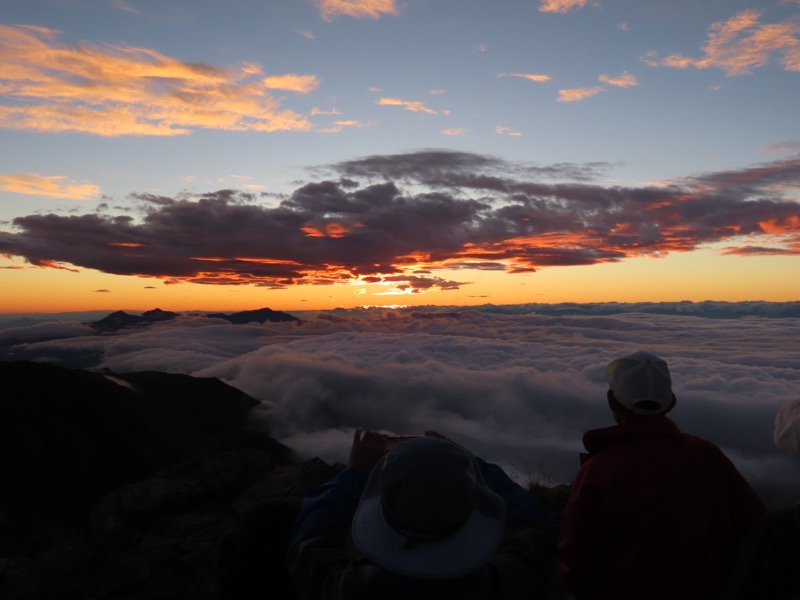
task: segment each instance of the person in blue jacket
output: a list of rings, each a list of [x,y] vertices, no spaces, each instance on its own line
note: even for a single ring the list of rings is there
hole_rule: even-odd
[[[555,531],[547,510],[523,488],[509,478],[499,466],[484,461],[434,431],[407,439],[359,429],[355,431],[348,467],[321,488],[304,498],[289,545],[287,561],[297,596],[303,600],[456,598],[463,599],[546,598],[554,574]]]

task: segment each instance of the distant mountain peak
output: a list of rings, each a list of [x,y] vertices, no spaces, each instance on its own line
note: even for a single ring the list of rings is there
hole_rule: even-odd
[[[181,314],[176,312],[168,311],[164,311],[159,308],[157,308],[145,312],[141,314],[144,317],[151,320],[167,320],[177,318]]]
[[[135,316],[122,310],[115,311],[102,319],[87,324],[97,331],[107,333],[129,328],[147,326],[154,323],[171,320],[179,317],[183,314],[156,308]],[[290,322],[299,321],[297,317],[281,311],[276,311],[266,307],[258,309],[242,311],[230,314],[226,313],[192,313],[193,316],[216,318],[221,318],[233,324],[239,324],[273,322]]]

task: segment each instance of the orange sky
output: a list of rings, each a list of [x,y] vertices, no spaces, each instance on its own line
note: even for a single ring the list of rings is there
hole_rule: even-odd
[[[267,307],[284,311],[345,308],[367,305],[421,305],[430,304],[459,305],[578,302],[657,302],[718,300],[735,301],[759,300],[770,301],[796,301],[800,296],[800,279],[780,276],[794,268],[796,261],[793,257],[745,258],[720,256],[711,250],[686,254],[675,254],[663,259],[643,258],[615,264],[553,268],[531,273],[512,275],[496,272],[473,273],[472,283],[457,290],[408,293],[390,285],[314,286],[296,286],[278,290],[248,286],[206,286],[188,283],[166,285],[158,279],[117,276],[84,270],[79,271],[26,268],[5,271],[1,276],[11,293],[5,293],[0,300],[0,313],[46,312],[123,309],[141,311],[157,308],[176,311],[199,310],[231,311]],[[747,278],[742,277],[741,260],[747,261]]]

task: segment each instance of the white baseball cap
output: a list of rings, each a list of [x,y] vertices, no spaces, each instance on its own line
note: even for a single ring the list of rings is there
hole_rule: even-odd
[[[632,354],[615,359],[607,367],[606,371],[610,388],[619,403],[638,415],[652,416],[663,414],[669,410],[673,396],[670,373],[667,364],[663,359],[644,351],[639,351]]]

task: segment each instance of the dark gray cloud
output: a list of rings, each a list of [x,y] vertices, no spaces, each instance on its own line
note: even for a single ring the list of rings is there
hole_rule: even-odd
[[[789,311],[754,302],[741,308],[735,303],[673,303],[672,314],[645,313],[659,305],[616,306],[590,305],[583,315],[566,313],[577,306],[561,305],[564,313],[536,314],[534,306],[432,309],[336,311],[304,314],[302,324],[233,325],[217,319],[185,317],[121,335],[93,336],[82,326],[50,325],[62,339],[44,341],[45,326],[26,335],[23,328],[4,333],[20,350],[41,358],[74,355],[93,358],[92,367],[107,367],[117,372],[155,370],[218,377],[260,400],[252,426],[262,426],[306,456],[318,455],[329,461],[345,460],[354,427],[372,427],[399,433],[417,433],[436,428],[491,460],[502,463],[520,476],[567,482],[575,475],[583,431],[612,424],[605,400],[605,365],[618,355],[645,348],[666,358],[672,371],[679,403],[672,415],[683,429],[717,443],[772,503],[800,498],[800,464],[780,456],[771,444],[772,424],[777,407],[800,396],[800,319],[758,316]]]
[[[705,174],[659,186],[625,187],[586,183],[596,166],[557,165],[549,167],[525,167],[482,155],[443,151],[423,151],[401,155],[377,156],[333,165],[343,179],[307,183],[279,202],[232,190],[176,198],[137,193],[130,198],[140,206],[134,214],[31,215],[15,218],[13,232],[0,232],[0,253],[21,256],[36,266],[64,268],[73,265],[115,274],[161,277],[168,282],[189,281],[204,284],[251,284],[274,287],[302,284],[330,285],[370,277],[371,281],[402,280],[412,289],[451,289],[465,283],[435,277],[437,268],[504,269],[510,272],[529,272],[548,267],[597,264],[641,255],[691,251],[709,243],[729,241],[728,254],[800,254],[800,206],[790,195],[800,181],[800,157],[735,171]],[[559,176],[572,181],[554,182]]]
[[[578,181],[587,181],[595,179],[612,165],[596,162],[582,164],[562,163],[545,166],[530,164],[514,163],[495,157],[471,153],[430,149],[400,154],[371,156],[328,165],[326,169],[352,178],[397,180],[405,182],[414,182],[435,187],[458,187],[467,186],[489,189],[506,190],[508,182],[496,174],[503,173],[526,179],[556,179]]]

